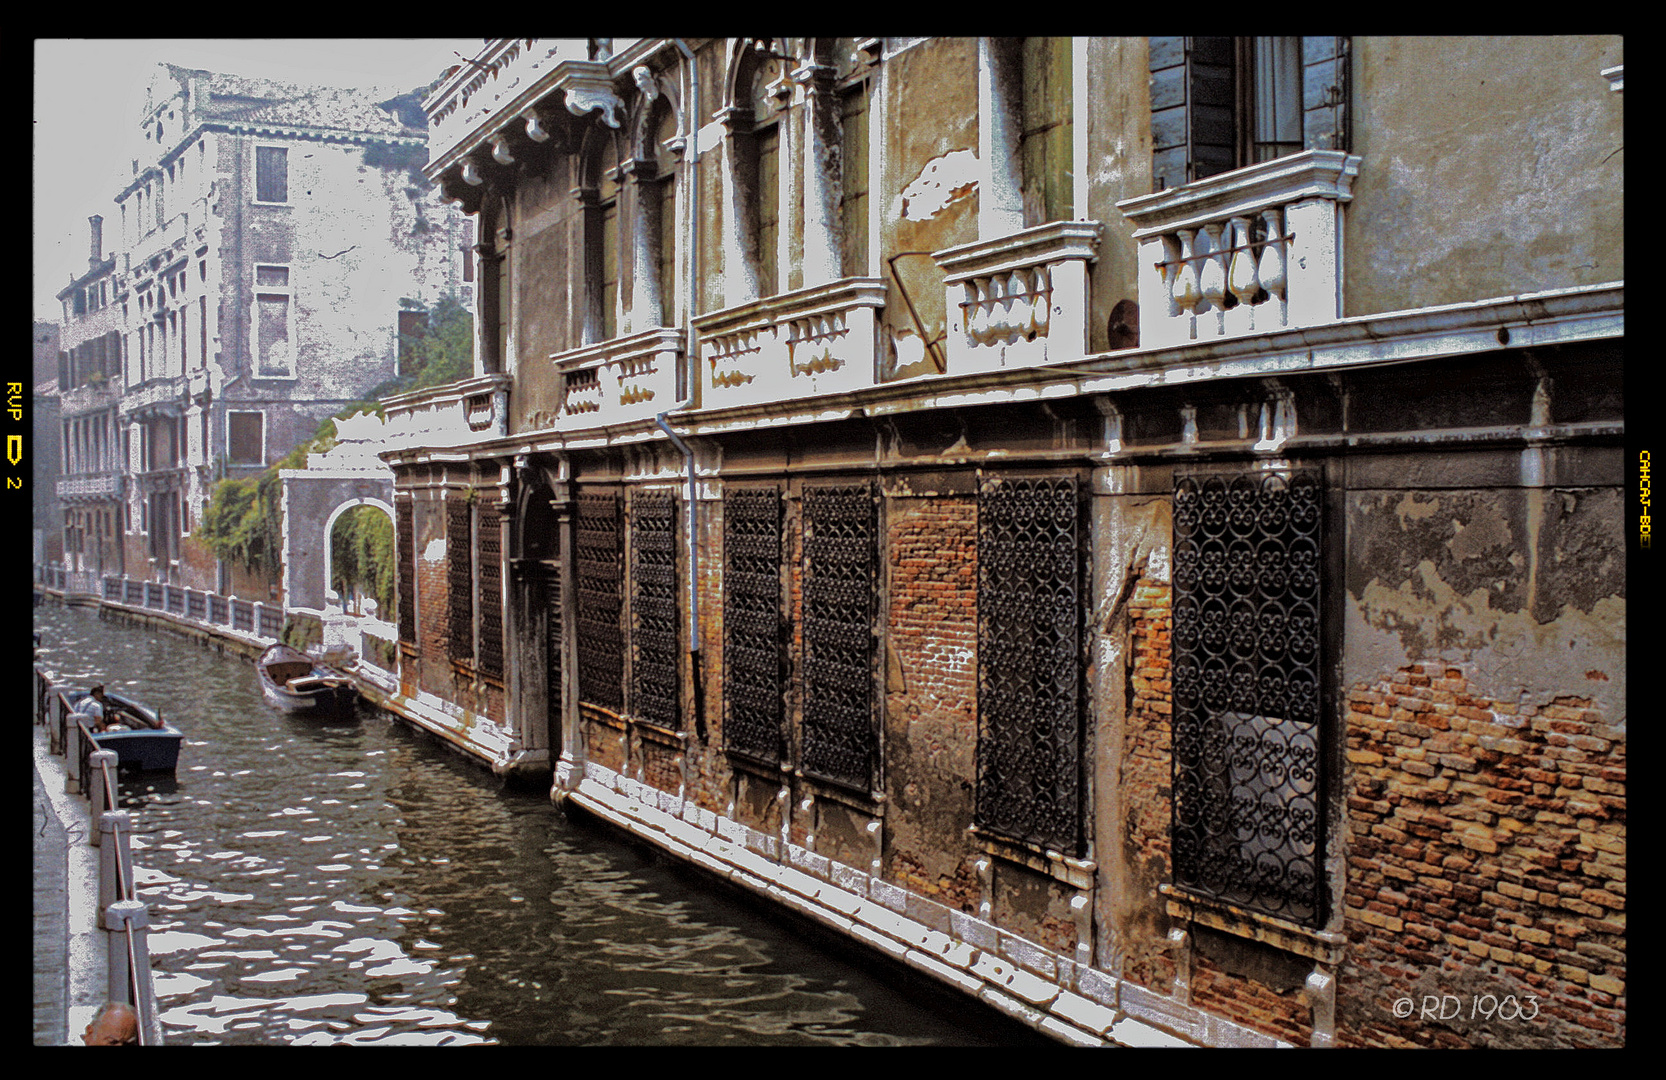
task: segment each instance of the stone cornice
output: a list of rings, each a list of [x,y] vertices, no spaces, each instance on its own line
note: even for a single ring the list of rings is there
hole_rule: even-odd
[[[105,259],[97,266],[90,269],[85,273],[71,281],[64,289],[55,294],[55,298],[61,301],[65,300],[76,289],[93,280],[113,273],[116,262],[115,256],[111,255]]]
[[[1326,324],[1268,334],[1151,349],[1112,352],[1060,364],[953,375],[929,375],[805,399],[675,411],[668,415],[686,437],[721,436],[753,430],[910,412],[916,410],[1045,400],[1237,378],[1262,378],[1442,359],[1517,348],[1623,339],[1624,332],[1624,283],[1615,283],[1355,317]],[[462,446],[403,448],[380,455],[385,462],[400,465],[530,453],[598,449],[665,438],[650,419],[580,429],[556,428],[519,432]]]
[[[197,123],[170,149],[142,167],[114,198],[118,202],[125,198],[151,178],[162,173],[164,164],[179,157],[192,142],[209,132],[256,137],[267,137],[367,145],[373,143],[408,146],[425,146],[428,142],[428,135],[396,135],[388,133],[357,132],[339,128],[319,128],[295,125],[219,120],[204,120]]]

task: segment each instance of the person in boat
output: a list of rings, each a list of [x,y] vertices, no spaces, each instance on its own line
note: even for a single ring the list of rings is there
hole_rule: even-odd
[[[73,712],[78,716],[86,719],[88,727],[95,733],[107,730],[106,717],[109,707],[103,684],[95,684],[83,698],[75,705]]]
[[[88,718],[88,726],[93,733],[132,730],[144,730],[153,726],[143,718],[121,709],[112,701],[107,698],[102,684],[97,684],[90,689],[88,695],[76,704],[75,713]]]

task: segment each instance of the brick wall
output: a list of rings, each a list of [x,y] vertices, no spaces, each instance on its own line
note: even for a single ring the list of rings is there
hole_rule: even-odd
[[[981,856],[965,832],[972,823],[977,730],[976,683],[977,610],[976,501],[971,495],[890,500],[885,518],[886,634],[889,656],[885,717],[886,790],[891,806],[886,818],[889,877],[925,896],[975,911],[975,862]]]
[[[1363,1045],[1506,1046],[1621,1046],[1625,1035],[1625,737],[1583,698],[1558,697],[1540,704],[1491,698],[1476,690],[1459,667],[1415,663],[1375,682],[1357,684],[1347,694],[1348,818],[1347,968],[1341,983],[1346,1042]],[[1408,996],[1454,996],[1465,1016],[1394,1018],[1392,1001]],[[1510,996],[1535,1016],[1520,1021],[1475,1014],[1479,995]]]
[[[1171,592],[1169,584],[1144,578],[1136,582],[1128,603],[1129,646],[1128,701],[1122,772],[1123,804],[1126,808],[1126,838],[1139,895],[1148,899],[1138,932],[1129,934],[1123,943],[1126,976],[1154,989],[1167,989],[1176,971],[1165,949],[1167,923],[1156,888],[1172,878],[1169,835],[1172,802],[1171,759]]]

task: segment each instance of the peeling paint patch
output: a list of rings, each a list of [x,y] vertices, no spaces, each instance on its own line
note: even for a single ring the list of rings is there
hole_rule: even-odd
[[[956,150],[929,161],[918,175],[901,192],[901,214],[904,219],[912,221],[927,221],[937,216],[954,203],[969,197],[978,189],[978,162],[975,152],[969,149]]]
[[[1414,492],[1408,492],[1394,509],[1404,530],[1408,519],[1415,520],[1427,518],[1435,514],[1441,508],[1438,499],[1428,498]]]
[[[1512,543],[1510,529],[1496,507],[1489,502],[1481,502],[1474,506],[1470,522],[1454,521],[1455,531],[1447,546],[1456,558],[1461,560],[1479,557],[1495,547],[1509,547]]]
[[[423,561],[431,563],[437,563],[445,560],[446,548],[445,538],[440,537],[432,540],[424,549],[422,556]]]

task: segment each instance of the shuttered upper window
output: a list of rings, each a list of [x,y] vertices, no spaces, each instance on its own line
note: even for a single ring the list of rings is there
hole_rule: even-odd
[[[1154,37],[1149,40],[1152,105],[1153,176],[1157,189],[1172,188],[1237,168],[1308,149],[1347,149],[1349,39],[1334,37]]]
[[[283,203],[288,201],[287,149],[280,147],[255,147],[256,201]]]

